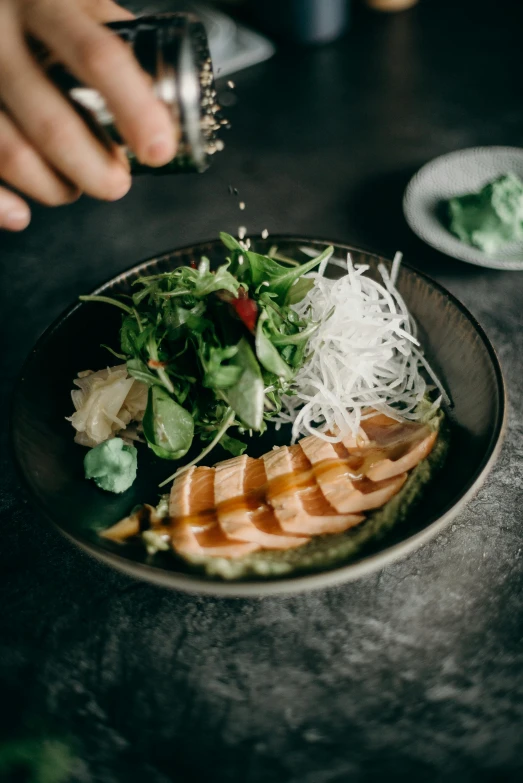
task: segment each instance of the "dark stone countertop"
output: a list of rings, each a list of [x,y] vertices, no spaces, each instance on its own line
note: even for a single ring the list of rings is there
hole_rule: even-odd
[[[510,403],[508,434],[500,458],[482,490],[444,533],[410,557],[356,583],[296,597],[229,601],[178,594],[130,579],[89,558],[49,527],[38,524],[6,451],[6,427],[2,428],[0,587],[0,732],[15,730],[34,717],[73,735],[77,756],[73,781],[190,781],[336,783],[409,779],[428,781],[521,781],[523,774],[523,559],[522,555],[523,505],[523,274],[485,270],[450,260],[424,246],[407,228],[401,214],[401,193],[414,170],[438,154],[475,145],[520,145],[523,133],[521,3],[501,0],[493,6],[472,0],[427,0],[408,13],[386,16],[358,13],[350,36],[334,45],[307,51],[283,50],[272,61],[236,75],[238,100],[226,149],[205,176],[139,179],[123,202],[108,205],[84,199],[72,206],[53,210],[35,208],[32,226],[20,236],[0,236],[2,350],[1,397],[4,412],[20,365],[39,334],[74,298],[142,258],[246,224],[252,233],[263,230],[330,237],[392,253],[400,247],[407,261],[433,275],[469,307],[492,339],[504,367]],[[229,183],[237,187],[248,208],[241,214],[227,192]]]

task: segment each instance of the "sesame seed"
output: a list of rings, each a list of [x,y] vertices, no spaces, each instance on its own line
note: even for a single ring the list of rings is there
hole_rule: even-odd
[[[243,240],[245,238],[247,231],[246,227],[244,226],[240,226],[238,229],[238,236],[240,240]]]
[[[262,240],[263,239],[267,239],[269,235],[269,233],[267,229],[264,229],[261,233]]]
[[[230,89],[235,89],[235,83],[231,80],[230,79],[227,83],[227,85],[229,88]]]
[[[245,206],[245,202],[241,201],[240,203],[239,201],[239,206],[240,210],[244,210],[246,205]]]

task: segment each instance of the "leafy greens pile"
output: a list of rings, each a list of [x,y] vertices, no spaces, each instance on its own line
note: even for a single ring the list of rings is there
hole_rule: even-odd
[[[101,296],[80,297],[85,301],[106,301],[125,311],[120,331],[121,353],[115,354],[125,360],[129,374],[149,386],[147,407],[143,421],[143,431],[150,448],[161,458],[176,460],[187,454],[196,436],[204,449],[190,464],[194,464],[218,444],[234,455],[242,454],[247,445],[228,431],[235,426],[237,435],[250,431],[264,432],[267,421],[281,410],[281,395],[289,390],[290,383],[306,358],[307,342],[318,326],[306,315],[298,316],[292,306],[302,300],[315,283],[303,276],[332,254],[332,247],[303,265],[283,265],[271,257],[254,253],[227,233],[219,235],[228,251],[228,261],[213,271],[207,258],[202,258],[198,265],[181,266],[169,272],[140,278],[135,281],[136,292],[125,301]]]

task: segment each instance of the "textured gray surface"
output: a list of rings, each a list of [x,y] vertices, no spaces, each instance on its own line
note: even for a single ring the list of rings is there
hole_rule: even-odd
[[[250,229],[315,234],[370,246],[389,253],[401,246],[408,261],[432,274],[463,301],[483,325],[499,353],[506,376],[510,403],[508,436],[499,461],[481,492],[445,533],[407,559],[354,584],[294,598],[228,601],[188,597],[138,583],[93,561],[39,521],[20,485],[2,442],[0,582],[0,698],[11,708],[0,710],[0,731],[21,727],[29,716],[42,717],[73,734],[78,752],[74,781],[189,781],[339,783],[401,778],[441,781],[521,780],[523,773],[522,593],[523,417],[523,275],[476,268],[450,260],[429,249],[410,233],[401,216],[401,193],[411,174],[431,157],[465,146],[522,143],[519,3],[498,2],[496,17],[472,1],[428,0],[409,13],[388,17],[362,15],[346,42],[300,55],[286,53],[236,78],[240,97],[227,147],[211,171],[198,178],[141,179],[122,202],[110,206],[85,200],[60,210],[36,209],[33,224],[24,235],[0,237],[0,284],[3,362],[0,378],[3,411],[20,364],[41,330],[74,298],[142,257],[246,223]],[[239,188],[248,209],[240,214],[225,190],[230,182]],[[474,68],[462,65],[474,55]]]

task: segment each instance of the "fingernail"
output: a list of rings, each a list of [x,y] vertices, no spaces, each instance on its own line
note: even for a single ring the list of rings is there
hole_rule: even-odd
[[[169,162],[173,154],[173,140],[165,135],[160,135],[155,137],[146,150],[146,162],[152,164],[156,164],[160,165]]]
[[[11,210],[6,213],[2,222],[2,226],[7,229],[17,231],[22,230],[27,227],[30,221],[30,210],[19,207]]]

